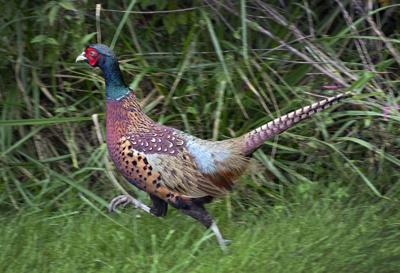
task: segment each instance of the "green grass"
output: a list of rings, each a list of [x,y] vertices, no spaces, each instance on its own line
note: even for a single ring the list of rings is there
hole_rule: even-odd
[[[16,215],[2,216],[0,222],[2,229],[0,236],[0,272],[32,273],[59,272],[256,272],[399,272],[400,268],[400,213],[390,202],[382,201],[375,204],[360,201],[324,199],[314,200],[301,198],[300,200],[265,208],[255,216],[250,211],[234,214],[232,220],[221,214],[218,218],[223,232],[232,242],[226,255],[222,253],[212,235],[190,219],[174,212],[169,214],[164,220],[133,211],[129,208],[120,214],[109,217],[91,209],[80,211],[76,210],[51,212],[24,212]],[[223,202],[219,202],[211,207],[214,212],[220,211]]]

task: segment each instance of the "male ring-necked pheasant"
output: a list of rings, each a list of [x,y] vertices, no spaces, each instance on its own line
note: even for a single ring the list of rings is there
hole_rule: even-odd
[[[150,211],[157,216],[166,216],[168,204],[202,223],[207,228],[211,228],[215,234],[219,243],[223,248],[226,242],[204,206],[214,198],[224,196],[232,187],[236,179],[245,171],[252,153],[257,149],[268,139],[280,133],[347,96],[347,94],[342,94],[322,100],[284,115],[239,137],[221,141],[215,141],[203,140],[173,128],[156,123],[141,110],[134,93],[125,83],[116,57],[110,48],[101,44],[94,44],[87,47],[83,53],[77,57],[76,61],[85,61],[93,67],[98,67],[102,70],[106,85],[106,137],[109,153],[117,168],[130,183],[149,194],[153,204]],[[118,196],[111,201],[110,206],[111,210],[122,204],[130,203],[131,199],[125,196]]]

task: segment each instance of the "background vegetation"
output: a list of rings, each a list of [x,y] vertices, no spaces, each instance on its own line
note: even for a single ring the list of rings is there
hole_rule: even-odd
[[[321,96],[328,96],[351,90],[355,96],[269,141],[254,156],[257,166],[242,178],[231,195],[209,206],[226,237],[233,240],[228,254],[222,254],[211,234],[189,218],[171,210],[165,219],[159,219],[129,208],[116,215],[106,214],[106,205],[109,199],[120,192],[116,186],[122,186],[143,201],[148,200],[145,194],[134,190],[119,177],[117,185],[107,160],[106,147],[102,142],[104,107],[104,83],[100,72],[73,61],[86,45],[97,41],[96,28],[95,1],[7,1],[0,18],[1,59],[0,98],[0,272],[356,272],[400,272],[400,215],[399,210],[400,178],[399,51],[400,5],[394,1],[307,1],[166,1],[160,0],[104,1],[99,22],[102,42],[114,46],[127,80],[141,99],[145,111],[154,119],[203,138],[224,139],[242,134],[280,115],[316,100]],[[96,129],[94,113],[100,118],[100,130]]]

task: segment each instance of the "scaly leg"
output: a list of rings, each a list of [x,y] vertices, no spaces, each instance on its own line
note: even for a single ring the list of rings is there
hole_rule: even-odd
[[[231,240],[227,240],[223,238],[221,233],[218,227],[214,221],[213,221],[210,227],[210,228],[213,232],[214,233],[221,248],[225,253],[226,251],[226,246],[230,244],[231,242]]]
[[[108,206],[109,213],[110,212],[115,212],[115,211],[118,206],[122,206],[124,207],[128,205],[128,204],[132,204],[134,207],[139,208],[143,210],[148,213],[151,213],[151,208],[144,204],[140,201],[128,195],[120,195],[112,199]]]
[[[212,219],[210,215],[202,205],[197,205],[193,204],[187,209],[180,209],[180,211],[189,216],[195,219],[201,223],[207,228],[210,228],[216,237],[217,240],[222,250],[222,251],[226,252],[226,247],[230,242],[230,240],[225,240],[222,235],[217,225]]]
[[[126,195],[120,195],[112,199],[108,207],[109,212],[115,212],[116,208],[120,206],[125,207],[129,204],[132,204],[134,207],[142,209],[147,212],[159,217],[164,216],[166,215],[168,207],[167,203],[161,199],[155,196],[150,194],[150,197],[153,203],[152,207],[149,207],[138,200],[130,196]]]

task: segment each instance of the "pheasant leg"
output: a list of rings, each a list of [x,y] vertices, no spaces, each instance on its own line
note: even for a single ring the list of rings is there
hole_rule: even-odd
[[[168,208],[168,203],[163,200],[152,194],[149,194],[153,204],[150,209],[150,212],[154,215],[160,217],[166,216]]]
[[[227,250],[226,247],[230,242],[230,240],[225,240],[222,235],[217,225],[212,219],[210,215],[204,207],[200,205],[196,205],[192,204],[188,209],[180,209],[180,211],[189,216],[195,219],[201,223],[207,228],[211,229],[215,236],[221,249],[225,252]]]
[[[225,252],[226,252],[226,246],[230,244],[232,242],[229,240],[227,240],[223,238],[221,233],[218,227],[214,221],[210,227],[210,228],[213,232],[216,237],[221,249]]]
[[[151,208],[144,204],[140,201],[128,195],[120,195],[112,199],[108,206],[108,207],[109,212],[115,212],[117,207],[122,206],[124,207],[128,205],[128,204],[132,204],[134,207],[139,208],[143,210],[148,213],[151,213]]]

